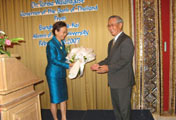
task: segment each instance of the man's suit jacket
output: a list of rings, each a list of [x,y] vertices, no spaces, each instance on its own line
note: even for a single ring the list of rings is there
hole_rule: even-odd
[[[134,52],[134,47],[131,38],[124,33],[122,32],[121,34],[116,41],[113,47],[114,48],[110,48],[112,47],[113,40],[110,41],[108,45],[108,56],[103,61],[99,62],[99,65],[108,65],[109,70],[108,75],[108,83],[111,88],[124,88],[129,86],[133,86],[135,83],[134,78],[134,74],[133,70],[132,63]]]

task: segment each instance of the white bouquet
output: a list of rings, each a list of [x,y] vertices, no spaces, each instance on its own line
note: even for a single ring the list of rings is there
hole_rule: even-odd
[[[69,76],[67,76],[71,79],[76,78],[79,72],[80,72],[80,76],[82,76],[84,71],[84,67],[86,63],[94,60],[96,55],[95,54],[93,51],[93,49],[89,48],[80,47],[78,48],[73,48],[67,56],[66,58],[69,63],[73,63],[73,62],[75,63],[72,67],[69,72]]]

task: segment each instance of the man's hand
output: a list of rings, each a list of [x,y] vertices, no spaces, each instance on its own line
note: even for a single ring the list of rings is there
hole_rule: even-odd
[[[92,72],[93,71],[97,71],[99,68],[99,64],[93,64],[91,67]]]
[[[103,65],[98,67],[100,68],[97,70],[97,73],[107,73],[109,70],[108,65]]]

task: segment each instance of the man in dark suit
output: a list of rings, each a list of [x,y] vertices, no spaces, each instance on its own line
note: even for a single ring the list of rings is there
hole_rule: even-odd
[[[134,52],[134,48],[133,43],[130,37],[128,36],[122,31],[123,27],[123,20],[121,17],[117,16],[110,16],[108,20],[108,29],[114,38],[109,42],[108,47],[108,56],[103,60],[97,64],[95,64],[91,66],[91,70],[96,71],[99,73],[108,73],[108,83],[110,87],[111,93],[112,103],[114,110],[116,120],[130,120],[131,102],[131,97],[132,87],[135,83],[134,78],[134,74],[133,70],[132,63]]]

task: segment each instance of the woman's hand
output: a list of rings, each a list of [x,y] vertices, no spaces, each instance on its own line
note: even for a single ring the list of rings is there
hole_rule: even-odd
[[[71,67],[75,64],[73,63],[71,63],[70,62],[69,67]]]

